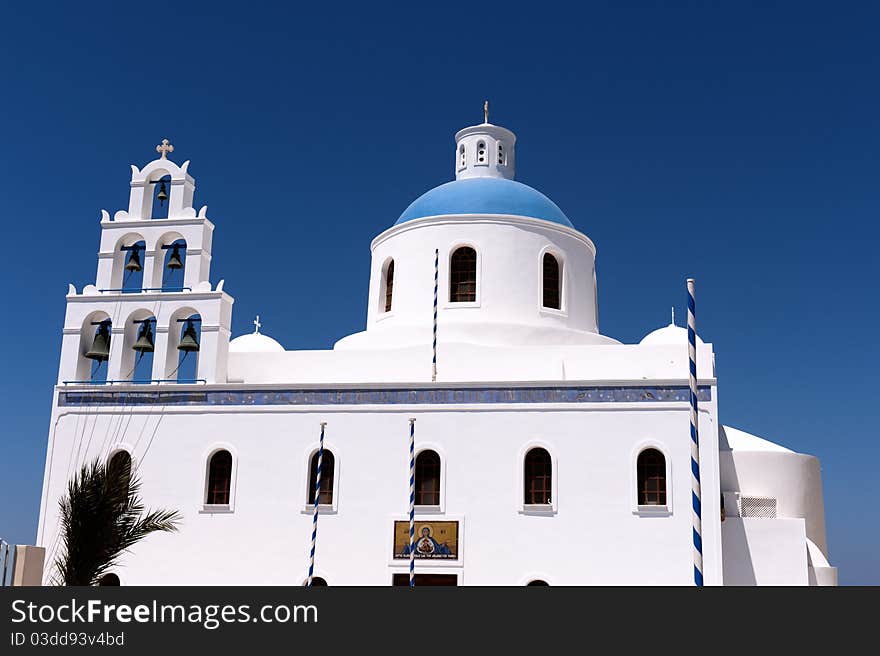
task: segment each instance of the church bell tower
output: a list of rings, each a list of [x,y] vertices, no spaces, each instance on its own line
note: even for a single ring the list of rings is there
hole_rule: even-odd
[[[175,148],[165,139],[155,148],[160,155],[141,169],[131,164],[129,208],[111,215],[102,209],[101,234],[96,280],[78,292],[73,284],[69,285],[58,384],[102,384],[135,383],[156,384],[225,382],[233,298],[223,291],[223,280],[213,288],[209,278],[214,225],[207,217],[207,205],[196,212],[193,206],[195,180],[188,172],[189,160],[179,166],[167,157]]]

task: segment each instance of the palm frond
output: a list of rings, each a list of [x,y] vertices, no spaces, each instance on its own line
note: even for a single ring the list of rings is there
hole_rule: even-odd
[[[106,465],[96,460],[82,467],[69,483],[67,493],[59,502],[63,543],[62,551],[54,563],[57,571],[56,583],[62,585],[93,585],[105,573],[117,564],[120,556],[152,532],[172,532],[177,530],[182,517],[176,510],[154,510],[147,512],[139,495],[141,482],[130,470],[129,463],[112,460]]]

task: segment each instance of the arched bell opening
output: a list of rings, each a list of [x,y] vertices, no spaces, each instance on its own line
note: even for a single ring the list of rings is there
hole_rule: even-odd
[[[201,315],[189,308],[183,308],[173,314],[168,331],[168,350],[166,355],[165,380],[174,380],[181,383],[194,382],[198,377],[198,364],[201,339]]]
[[[150,180],[150,184],[152,193],[152,203],[151,210],[149,215],[151,219],[163,219],[168,218],[169,214],[171,187],[172,183],[170,174],[166,174]],[[157,171],[157,174],[162,172]]]
[[[144,286],[143,271],[146,254],[146,242],[140,234],[130,233],[119,240],[115,246],[113,258],[114,262],[111,280],[111,288],[125,292],[141,292]]]
[[[158,240],[155,250],[152,287],[164,291],[182,291],[184,286],[186,262],[187,243],[180,233],[172,232],[164,235]]]
[[[81,328],[79,353],[76,374],[76,381],[89,381],[95,383],[101,383],[106,382],[112,334],[112,323],[108,314],[102,311],[97,311],[90,314],[85,320]]]
[[[127,319],[124,326],[122,358],[120,372],[121,379],[139,383],[148,383],[152,380],[153,358],[156,330],[156,318],[150,310],[142,309],[134,312]]]

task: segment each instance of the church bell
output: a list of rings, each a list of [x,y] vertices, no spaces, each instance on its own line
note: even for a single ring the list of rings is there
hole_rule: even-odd
[[[129,258],[125,266],[125,270],[132,272],[141,271],[142,267],[138,248],[131,248]]]
[[[132,347],[132,349],[142,354],[145,353],[154,351],[154,344],[151,326],[151,321],[145,321],[141,326],[139,337]]]
[[[192,321],[188,320],[182,337],[180,343],[177,348],[181,351],[186,352],[199,352],[199,345],[196,331]]]
[[[174,244],[167,264],[167,268],[173,270],[178,270],[183,268],[183,264],[181,258],[180,251],[180,247],[178,244]]]
[[[168,200],[168,196],[165,182],[163,179],[160,183],[160,187],[156,198],[160,201],[160,205],[164,204],[165,201]]]
[[[98,330],[94,338],[91,348],[86,353],[84,357],[101,362],[109,360],[110,342],[110,324],[106,322],[102,322],[99,326]]]

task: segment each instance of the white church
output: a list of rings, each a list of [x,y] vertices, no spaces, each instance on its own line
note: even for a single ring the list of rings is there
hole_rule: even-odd
[[[135,546],[103,583],[127,585],[304,585],[308,578],[316,495],[318,500],[313,585],[372,586],[410,584],[410,473],[413,468],[415,585],[694,585],[695,561],[687,329],[674,323],[650,332],[637,344],[624,344],[598,331],[596,247],[548,197],[515,179],[515,134],[488,121],[483,122],[455,134],[454,180],[425,192],[372,240],[365,330],[339,340],[331,350],[288,350],[261,330],[231,338],[233,299],[210,273],[214,227],[204,206],[196,210],[190,163],[174,164],[167,139],[158,146],[159,157],[141,169],[132,164],[129,208],[102,216],[96,281],[79,289],[70,284],[49,432],[37,543],[46,549],[45,583],[53,578],[52,562],[60,551],[58,502],[75,470],[93,459],[130,458],[148,507],[176,509],[184,516],[178,533],[153,534]],[[705,585],[837,585],[837,569],[829,565],[819,460],[722,424],[713,344],[696,339],[702,570]],[[324,433],[320,482],[315,485],[322,424]],[[413,461],[410,455],[410,425],[414,431]]]

